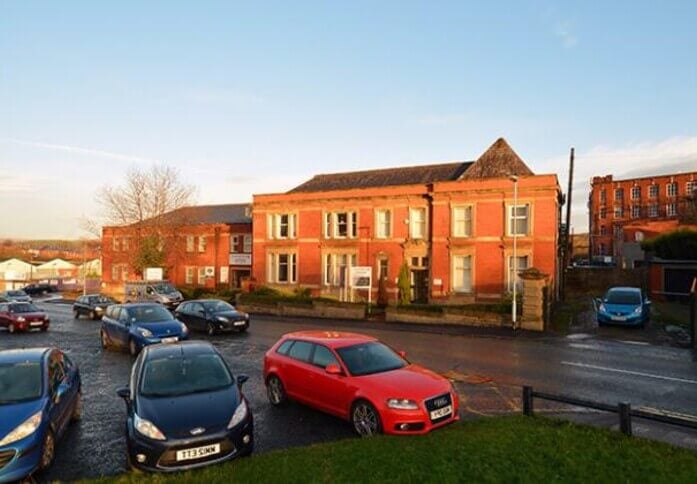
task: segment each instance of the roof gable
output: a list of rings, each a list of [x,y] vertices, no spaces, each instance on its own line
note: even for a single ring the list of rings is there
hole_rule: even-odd
[[[464,180],[491,178],[501,178],[513,175],[522,176],[535,174],[530,169],[510,146],[504,138],[499,138],[472,164],[460,178]]]

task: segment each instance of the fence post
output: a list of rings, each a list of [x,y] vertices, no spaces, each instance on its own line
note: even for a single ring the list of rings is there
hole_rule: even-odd
[[[523,411],[524,415],[528,416],[532,416],[534,412],[533,399],[533,390],[531,386],[523,386]]]
[[[631,410],[631,406],[629,402],[620,402],[618,405],[619,421],[620,427],[620,431],[626,435],[631,436],[632,434]]]

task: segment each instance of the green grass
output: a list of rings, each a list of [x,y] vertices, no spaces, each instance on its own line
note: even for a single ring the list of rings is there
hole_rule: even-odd
[[[690,307],[688,303],[668,302],[660,302],[654,301],[652,305],[652,317],[653,321],[663,326],[672,325],[681,326],[685,328],[689,328],[689,315]]]
[[[574,318],[579,314],[592,309],[592,299],[587,295],[579,296],[567,296],[566,300],[555,304],[552,311],[550,325],[550,329],[559,333],[567,333]]]
[[[433,482],[523,482],[540,483],[553,482],[694,482],[697,475],[697,453],[660,443],[625,436],[620,433],[541,417],[512,416],[486,419],[460,423],[422,437],[380,437],[367,440],[353,439],[269,453],[191,472],[175,475],[126,474],[102,481],[121,483],[146,481],[155,482],[270,482],[275,483],[328,482],[406,482],[410,483]]]

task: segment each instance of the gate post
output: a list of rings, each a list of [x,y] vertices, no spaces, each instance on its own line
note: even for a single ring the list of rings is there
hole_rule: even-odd
[[[631,409],[630,403],[626,402],[620,402],[618,405],[620,425],[620,431],[626,435],[631,436],[632,434]]]

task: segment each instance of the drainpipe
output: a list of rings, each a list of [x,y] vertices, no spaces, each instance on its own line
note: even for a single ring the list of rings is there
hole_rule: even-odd
[[[427,302],[430,303],[432,298],[432,286],[433,270],[432,272],[433,260],[434,219],[433,194],[433,184],[428,184],[427,189],[428,193],[424,196],[428,203],[428,226],[427,249],[428,262],[427,273]]]

